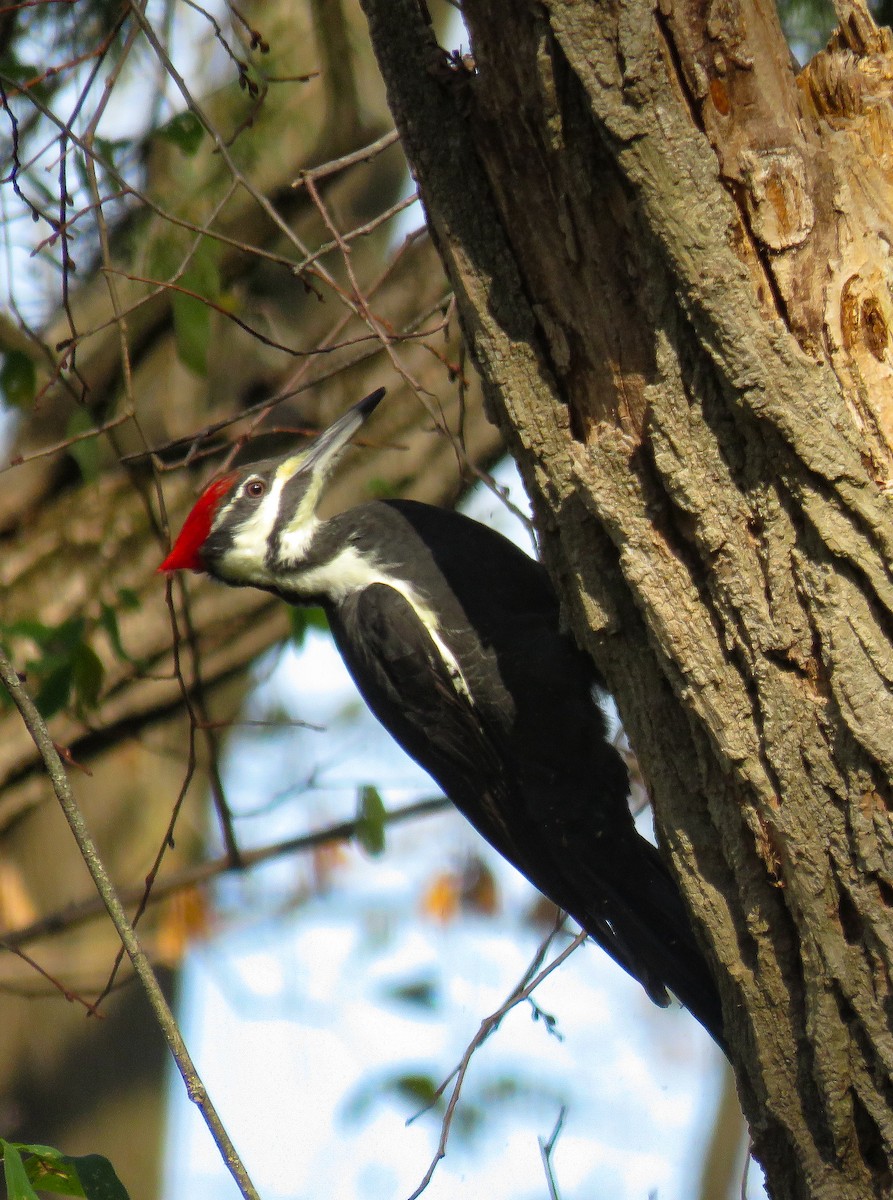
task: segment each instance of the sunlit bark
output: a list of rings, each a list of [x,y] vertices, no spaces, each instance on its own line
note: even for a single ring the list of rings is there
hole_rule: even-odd
[[[548,559],[577,631],[607,675],[654,799],[660,836],[685,891],[721,988],[739,1091],[773,1196],[854,1200],[889,1195],[893,1159],[891,886],[893,879],[889,730],[893,720],[891,459],[890,39],[860,7],[845,8],[838,38],[799,76],[768,3],[655,5],[650,0],[514,5],[495,0],[466,0],[473,63],[444,55],[414,0],[363,0],[390,101],[459,304],[465,335],[530,491]]]

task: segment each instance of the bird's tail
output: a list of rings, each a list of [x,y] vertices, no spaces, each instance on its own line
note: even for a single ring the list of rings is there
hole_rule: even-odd
[[[667,1005],[669,990],[707,1030],[721,1048],[725,1049],[722,1012],[718,991],[694,935],[683,900],[657,849],[635,831],[626,853],[614,853],[607,870],[603,864],[588,896],[599,895],[600,903],[566,906],[569,912],[616,961],[641,982],[655,1003]]]

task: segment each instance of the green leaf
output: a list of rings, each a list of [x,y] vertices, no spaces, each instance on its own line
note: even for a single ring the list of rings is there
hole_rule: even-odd
[[[34,619],[23,618],[17,621],[2,625],[2,631],[5,636],[15,638],[25,638],[34,642],[42,647],[48,644],[55,633],[55,627],[49,627]]]
[[[0,1150],[4,1151],[4,1161],[7,1171],[7,1186],[10,1200],[39,1200],[33,1189],[88,1200],[129,1200],[128,1194],[109,1161],[100,1155],[70,1157],[51,1147],[17,1143],[13,1144],[0,1141]],[[14,1191],[9,1187],[9,1162],[15,1163],[16,1158],[21,1169],[24,1190]]]
[[[45,66],[40,66],[28,60],[19,60],[11,50],[0,58],[0,73],[8,79],[12,79],[21,86],[27,85],[27,95],[45,104],[49,104],[52,97],[52,88],[49,82],[50,78],[58,76],[58,71],[51,76]]]
[[[2,369],[0,367],[0,388],[6,401],[10,406],[21,408],[32,404],[36,390],[36,366],[32,358],[22,351],[10,350],[5,353]]]
[[[399,480],[390,480],[375,476],[366,483],[366,493],[376,499],[389,499],[401,495],[410,481],[409,479]]]
[[[327,619],[322,608],[316,607],[297,607],[289,606],[289,615],[291,638],[298,647],[303,646],[307,631],[314,629],[327,632],[329,627]]]
[[[173,323],[178,355],[183,363],[203,377],[207,372],[207,357],[211,333],[211,309],[204,299],[216,301],[220,293],[220,279],[214,242],[207,238],[202,238],[188,267],[179,279],[179,286],[195,295],[187,295],[184,291],[174,290],[172,303]]]
[[[204,377],[207,373],[207,356],[211,331],[210,310],[204,302],[180,292],[174,292],[172,304],[174,329],[178,356],[182,362],[197,374]]]
[[[434,1009],[437,1005],[439,997],[435,982],[430,979],[421,979],[416,981],[395,986],[388,993],[390,998],[415,1007],[430,1009]]]
[[[129,1200],[128,1194],[108,1159],[94,1154],[73,1158],[68,1160],[75,1166],[86,1200]]]
[[[116,655],[125,662],[132,662],[122,643],[116,611],[113,607],[101,601],[99,623],[106,633]]]
[[[117,597],[122,609],[133,611],[138,610],[141,606],[141,601],[137,592],[130,588],[119,588],[117,592]]]
[[[39,1200],[30,1182],[20,1153],[16,1146],[0,1139],[0,1149],[3,1155],[4,1176],[8,1200]]]
[[[104,678],[104,666],[92,648],[85,642],[81,642],[76,648],[71,658],[72,682],[80,708],[85,709],[92,709],[96,707]]]
[[[29,659],[26,666],[36,688],[35,703],[44,718],[49,718],[67,706],[73,691],[80,710],[96,707],[104,677],[104,667],[95,652],[86,640],[86,623],[82,617],[72,617],[56,626],[48,626],[32,619],[23,619],[0,626],[0,635],[11,639],[22,638],[35,644],[39,650],[39,656]]]
[[[49,719],[68,705],[73,681],[73,672],[71,660],[66,658],[61,664],[42,677],[34,702],[44,719]]]
[[[437,1084],[431,1076],[413,1073],[409,1073],[388,1080],[384,1090],[393,1092],[400,1096],[427,1107],[436,1104],[442,1103],[442,1098],[437,1093]]]
[[[355,836],[360,845],[372,856],[379,856],[385,849],[385,826],[387,813],[378,790],[370,785],[360,788],[358,814]]]
[[[114,652],[120,660],[140,670],[145,670],[148,660],[133,657],[125,648],[121,637],[117,611],[114,607],[104,602],[100,602],[99,626],[105,631]],[[121,609],[125,611],[133,611],[140,608],[141,602],[136,592],[131,589],[122,588],[117,591],[117,598]]]
[[[100,468],[98,436],[93,436],[70,443],[68,449],[71,456],[78,465],[84,482],[88,483],[93,481],[98,477]],[[72,414],[67,424],[66,435],[68,439],[87,432],[95,432],[95,424],[89,413],[82,409],[76,409]]]
[[[169,279],[176,272],[178,257],[178,245],[169,233],[162,233],[154,237],[148,246],[147,257],[147,267],[149,275],[154,280],[161,281]]]
[[[117,160],[132,150],[134,146],[134,140],[130,138],[122,138],[112,139],[96,136],[93,142],[93,146],[96,153],[96,160],[101,166],[117,171]]]
[[[189,110],[176,115],[165,125],[158,129],[158,136],[178,147],[187,156],[193,156],[198,150],[204,137],[205,131],[198,117]]]
[[[30,1146],[26,1148],[32,1156],[26,1162],[26,1169],[31,1183],[42,1192],[49,1192],[83,1199],[86,1195],[73,1161],[57,1151],[47,1147]]]

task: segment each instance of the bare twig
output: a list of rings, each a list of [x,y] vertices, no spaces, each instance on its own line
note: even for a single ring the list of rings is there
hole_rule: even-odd
[[[441,1133],[437,1150],[421,1182],[406,1200],[418,1200],[429,1184],[439,1163],[445,1156],[446,1148],[462,1085],[473,1055],[498,1027],[509,1011],[528,998],[541,982],[568,958],[589,936],[582,930],[542,971],[538,969],[545,956],[554,937],[564,920],[563,915],[561,921],[542,943],[524,977],[501,1006],[483,1020],[477,1032],[465,1051],[459,1064],[443,1082],[435,1093],[435,1100],[443,1094],[451,1081],[455,1080],[441,1125]]]
[[[64,768],[45,723],[5,654],[0,649],[0,678],[18,709],[43,761],[54,791],[90,874],[127,952],[184,1081],[189,1097],[198,1107],[242,1195],[248,1200],[261,1200],[216,1111],[192,1061],[173,1014],[152,967],[129,921],[103,864],[74,797]]]
[[[233,872],[244,872],[266,862],[296,854],[311,851],[321,846],[351,840],[356,836],[359,821],[351,820],[334,824],[309,834],[297,836],[263,846],[241,851],[241,862],[235,865],[228,854],[184,868],[166,877],[155,880],[147,902],[154,904],[171,895]],[[60,934],[93,918],[105,911],[105,905],[99,897],[90,897],[17,929],[4,931],[1,936],[3,944],[12,949],[44,937]],[[386,813],[382,823],[389,826],[443,811],[451,805],[444,797],[423,800]],[[138,887],[120,890],[119,897],[125,906],[141,903],[146,893],[142,884]]]
[[[102,1016],[95,1006],[58,980],[32,957],[20,948],[11,944],[4,939],[0,939],[0,949],[4,949],[20,958],[49,983],[55,991],[59,992],[67,1001],[80,1003],[90,1016]]]
[[[550,1200],[561,1200],[554,1174],[552,1159],[552,1154],[563,1126],[566,1115],[566,1107],[562,1106],[552,1132],[546,1142],[541,1138],[537,1139],[546,1176]]]
[[[346,168],[361,162],[371,161],[376,155],[399,140],[399,133],[393,129],[366,146],[335,159],[329,160],[316,167],[303,170],[292,185],[296,189],[302,187],[308,179],[319,179],[338,173]]]

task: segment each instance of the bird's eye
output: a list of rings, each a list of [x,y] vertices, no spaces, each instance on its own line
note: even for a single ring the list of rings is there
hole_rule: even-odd
[[[246,485],[245,490],[245,494],[250,497],[256,499],[262,497],[266,491],[266,485],[264,481],[260,479],[251,479]]]

